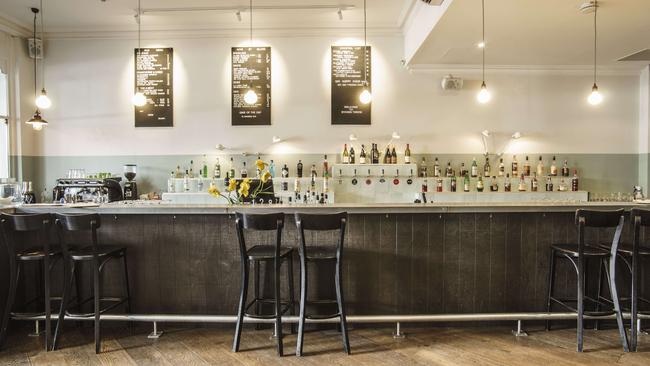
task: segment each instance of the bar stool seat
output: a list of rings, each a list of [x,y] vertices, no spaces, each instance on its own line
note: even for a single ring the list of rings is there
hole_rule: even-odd
[[[272,245],[256,245],[247,250],[247,255],[249,260],[254,260],[258,261],[263,260],[272,260],[275,258],[275,254],[276,248]],[[284,258],[292,256],[293,250],[292,248],[280,247],[280,258]]]
[[[305,259],[309,261],[310,260],[336,260],[337,256],[337,248],[334,246],[310,246],[309,249],[305,255]]]
[[[632,257],[633,251],[633,244],[623,243],[619,245],[617,253],[627,255]],[[638,253],[642,256],[646,256],[650,255],[650,247],[646,246],[639,246]],[[604,249],[609,250],[609,249],[611,245],[609,244],[600,244],[600,247]]]
[[[97,254],[99,258],[106,257],[121,256],[126,252],[126,248],[122,246],[109,245],[111,246],[97,246]],[[74,260],[78,261],[93,260],[93,250],[94,250],[92,246],[88,246],[77,250],[70,250],[70,257]]]
[[[45,257],[45,253],[43,249],[34,247],[22,250],[16,254],[17,259],[21,261],[41,260]],[[60,248],[50,248],[49,253],[50,258],[60,256],[62,253]]]
[[[554,244],[550,247],[561,254],[569,255],[577,258],[579,251],[578,244],[563,243],[559,244]],[[606,249],[588,245],[584,245],[584,256],[600,256],[605,257],[609,256],[609,252]]]

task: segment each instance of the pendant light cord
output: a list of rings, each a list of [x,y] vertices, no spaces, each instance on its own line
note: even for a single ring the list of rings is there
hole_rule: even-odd
[[[364,86],[366,87],[368,86],[367,77],[368,72],[367,71],[367,65],[368,67],[367,60],[367,11],[366,0],[364,0],[364,47],[363,51],[364,55]]]
[[[141,13],[142,15],[141,8],[141,0],[138,0],[138,13],[137,17],[138,23],[138,56],[140,55],[141,43]]]
[[[41,24],[40,22],[41,28],[41,33],[42,53],[44,50],[44,15],[43,0],[40,0],[40,11],[41,17],[40,15]],[[45,59],[43,54],[41,65],[42,71],[42,87],[44,90],[45,86]]]
[[[597,73],[597,13],[598,5],[597,0],[595,0],[594,3],[594,23],[593,21],[594,27],[594,85],[596,85]]]
[[[483,84],[485,81],[485,50],[486,46],[485,41],[485,0],[482,0],[482,41],[483,45],[482,50],[482,78]]]
[[[254,1],[250,0],[249,3],[250,21],[250,25],[249,23],[250,29],[249,40],[252,47],[253,37],[253,2]]]
[[[33,36],[34,44],[33,42],[34,50],[34,97],[36,100],[37,94],[37,41],[36,37],[37,15],[37,11],[34,12],[33,29]]]

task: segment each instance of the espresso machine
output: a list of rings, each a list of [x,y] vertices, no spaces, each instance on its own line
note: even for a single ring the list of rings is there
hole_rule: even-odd
[[[136,176],[137,170],[137,166],[134,164],[125,164],[124,167],[124,175],[127,180],[124,185],[124,200],[137,200],[139,196],[138,197],[137,185],[134,180]]]
[[[56,203],[65,203],[88,202],[100,203],[107,202],[121,201],[123,198],[122,190],[120,185],[121,177],[112,177],[103,179],[85,178],[63,178],[57,179],[57,183],[53,190],[53,201]]]

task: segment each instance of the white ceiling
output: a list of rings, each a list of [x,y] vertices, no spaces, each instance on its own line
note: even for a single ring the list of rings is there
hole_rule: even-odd
[[[363,25],[363,0],[254,0],[254,26],[261,28],[336,28],[359,27]],[[132,31],[135,26],[134,18],[137,0],[44,0],[46,32],[77,32]],[[159,30],[182,29],[235,29],[248,27],[248,0],[141,0],[141,8],[239,7],[243,10],[242,21],[238,21],[234,11],[200,11],[169,13],[153,13],[143,15],[143,29]],[[420,0],[368,0],[368,26],[373,27],[399,29],[406,14],[414,2]],[[39,7],[39,0],[0,0],[0,14],[31,30],[33,16],[29,7]],[[353,5],[355,9],[343,11],[343,20],[339,20],[336,9],[320,10],[263,10],[255,11],[255,6],[286,6],[288,5],[328,5],[332,6]]]
[[[486,64],[491,65],[546,65],[551,66],[574,65],[590,65],[593,61],[593,14],[581,14],[578,9],[585,0],[486,0]],[[481,63],[481,53],[477,46],[481,36],[481,0],[453,0],[447,11],[425,41],[412,60],[412,64],[464,65],[476,65]],[[599,0],[598,21],[598,62],[604,65],[619,65],[618,59],[646,48],[650,48],[650,0]]]

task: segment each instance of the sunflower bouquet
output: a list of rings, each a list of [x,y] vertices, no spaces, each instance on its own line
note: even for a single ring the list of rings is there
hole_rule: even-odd
[[[223,197],[231,204],[239,204],[244,202],[244,199],[249,198],[253,201],[260,196],[272,194],[271,190],[272,186],[265,184],[272,179],[271,174],[268,169],[268,164],[261,160],[257,160],[255,164],[260,173],[260,179],[261,183],[255,186],[255,188],[251,191],[252,178],[244,178],[239,182],[233,178],[230,179],[226,188],[226,192],[221,192],[212,182],[207,192],[214,197]]]

